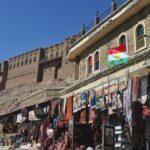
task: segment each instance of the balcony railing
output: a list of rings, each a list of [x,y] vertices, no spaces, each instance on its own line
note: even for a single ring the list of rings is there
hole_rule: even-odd
[[[70,49],[80,42],[84,37],[85,35],[86,34],[92,31],[93,28],[94,30],[94,27],[98,27],[97,26],[102,24],[106,21],[111,17],[112,17],[113,14],[117,14],[115,13],[121,8],[125,6],[132,1],[134,0],[115,0],[115,4],[116,8],[113,12],[112,10],[112,6],[108,7],[108,8],[97,16],[99,20],[99,21],[96,25],[94,21],[89,24],[90,25],[84,26],[83,27],[81,32],[79,32],[80,38],[80,39],[73,43],[69,48]],[[82,33],[83,32],[85,33]]]

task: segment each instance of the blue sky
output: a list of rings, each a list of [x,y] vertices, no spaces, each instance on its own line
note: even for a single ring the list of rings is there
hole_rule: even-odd
[[[95,16],[97,9],[100,13],[110,6],[110,0],[0,0],[0,61],[6,60],[11,57],[33,49],[35,48],[48,46],[64,40],[67,37],[76,33],[80,31],[82,24],[89,24]]]

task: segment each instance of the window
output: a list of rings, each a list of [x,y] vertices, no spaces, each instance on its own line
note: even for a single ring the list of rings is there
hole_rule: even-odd
[[[87,62],[87,70],[89,76],[92,72],[92,56],[89,56]]]
[[[17,64],[17,69],[19,66],[19,61]]]
[[[139,24],[141,25],[138,25],[137,29],[136,27],[136,48],[137,50],[145,46],[145,40],[144,36],[145,32],[144,34],[144,29],[143,25]]]
[[[10,64],[9,69],[10,70],[11,70],[12,66]]]
[[[59,53],[57,51],[56,53],[56,57],[58,57]]]
[[[15,68],[16,64],[14,62],[13,67],[14,68]]]
[[[28,61],[28,59],[25,60],[25,65],[27,65]]]
[[[32,58],[30,58],[29,62],[31,65],[32,61]]]
[[[126,41],[126,36],[124,35],[122,35],[119,40],[119,44],[121,45],[125,45],[126,46],[127,42],[126,44],[127,39]]]
[[[21,66],[23,66],[23,60],[21,63]]]
[[[53,54],[51,54],[51,59],[53,56]]]
[[[45,60],[49,59],[48,58],[47,54],[45,57]]]
[[[98,50],[95,54],[94,58],[95,64],[94,62],[95,71],[99,70],[99,66],[100,68],[99,63],[100,63],[99,58],[99,52]]]
[[[34,57],[34,62],[36,62],[36,57]]]

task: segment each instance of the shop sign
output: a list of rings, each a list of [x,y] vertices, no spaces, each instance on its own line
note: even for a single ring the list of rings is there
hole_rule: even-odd
[[[103,126],[102,137],[102,142],[104,150],[105,148],[108,149],[113,149],[114,147],[114,127],[113,126],[105,125]]]

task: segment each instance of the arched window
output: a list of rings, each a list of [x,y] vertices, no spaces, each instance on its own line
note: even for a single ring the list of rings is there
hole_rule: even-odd
[[[136,48],[137,50],[145,46],[145,41],[144,36],[145,32],[144,34],[144,28],[142,24],[138,25],[138,27],[136,29]]]
[[[89,56],[87,62],[87,66],[88,74],[91,74],[92,72],[92,56]]]
[[[98,50],[95,54],[94,59],[94,65],[95,69],[94,67],[95,71],[98,70],[99,70],[100,66],[99,62],[100,64],[99,57],[99,52]]]
[[[127,41],[126,36],[124,35],[122,35],[119,40],[119,44],[121,45],[125,45],[126,47]]]

